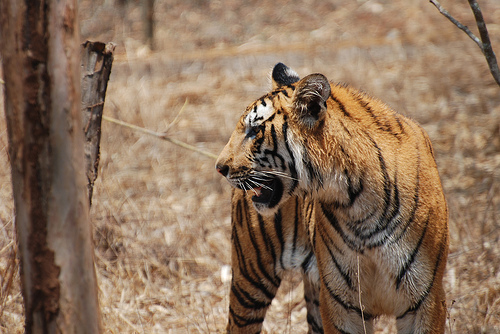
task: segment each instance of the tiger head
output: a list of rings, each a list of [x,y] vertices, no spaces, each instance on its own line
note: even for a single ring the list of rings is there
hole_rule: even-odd
[[[304,159],[304,140],[308,140],[306,135],[315,133],[324,120],[331,88],[327,78],[320,74],[311,74],[301,80],[297,73],[282,63],[278,63],[274,68],[272,74],[272,91],[259,99],[246,108],[226,146],[220,154],[216,163],[216,170],[226,178],[232,186],[253,192],[252,200],[255,207],[261,214],[270,214],[276,211],[284,201],[297,192],[303,190],[310,177],[311,169],[310,162]]]

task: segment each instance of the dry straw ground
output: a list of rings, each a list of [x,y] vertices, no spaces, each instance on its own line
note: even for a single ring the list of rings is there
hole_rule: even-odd
[[[418,120],[431,135],[450,211],[451,248],[446,277],[449,315],[447,333],[500,333],[500,88],[495,85],[477,46],[443,17],[425,0],[412,1],[316,0],[291,1],[183,0],[155,1],[156,47],[154,53],[141,44],[141,11],[136,1],[121,8],[111,0],[80,0],[82,38],[117,43],[116,56],[107,95],[105,114],[156,131],[165,131],[187,99],[188,104],[178,121],[169,130],[168,135],[214,153],[221,151],[244,107],[269,89],[269,71],[279,60],[295,68],[301,76],[318,71],[335,81],[347,82],[380,98],[401,112]],[[227,267],[230,263],[230,187],[215,171],[214,160],[126,128],[104,121],[100,169],[91,212],[102,313],[106,333],[216,333],[224,330],[228,304]],[[23,313],[14,243],[14,220],[4,116],[0,120],[0,333],[23,333]],[[301,286],[293,275],[288,283],[284,283],[265,323],[267,333],[300,333],[306,331],[304,303],[301,299]],[[496,51],[500,53],[500,1],[481,0],[482,6]],[[443,0],[441,4],[465,24],[474,28],[473,18],[466,0]],[[378,333],[393,333],[381,324]]]

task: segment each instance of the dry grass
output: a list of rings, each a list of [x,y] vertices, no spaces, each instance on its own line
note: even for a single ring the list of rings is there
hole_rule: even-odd
[[[155,53],[141,45],[140,8],[134,3],[122,9],[109,5],[110,1],[81,1],[82,38],[118,43],[104,114],[160,132],[164,131],[188,98],[188,104],[179,122],[169,129],[168,135],[214,153],[221,151],[244,107],[269,89],[269,71],[276,62],[283,61],[302,75],[320,71],[332,80],[348,82],[367,91],[420,122],[432,137],[450,210],[451,248],[446,278],[449,312],[448,333],[499,333],[500,328],[500,89],[494,83],[477,46],[453,26],[427,1],[325,1],[315,0],[293,1],[226,1],[186,0],[158,1],[155,8],[157,36]],[[230,186],[215,173],[211,159],[111,123],[103,123],[100,169],[91,212],[102,311],[106,333],[223,333],[227,312],[229,283],[223,274],[230,263]],[[23,332],[23,312],[14,246],[13,210],[5,124],[2,116],[0,125],[0,332],[19,333]],[[264,325],[268,333],[306,332],[305,307],[298,278],[292,275],[282,288]],[[500,3],[496,0],[482,0],[482,6],[496,51],[500,54],[500,23],[492,20],[500,17]],[[462,22],[472,27],[474,22],[466,1],[440,1]],[[393,333],[380,325],[377,333]]]

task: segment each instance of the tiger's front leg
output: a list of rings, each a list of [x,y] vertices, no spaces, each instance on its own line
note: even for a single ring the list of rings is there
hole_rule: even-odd
[[[281,275],[276,272],[275,262],[277,254],[266,230],[266,219],[258,215],[252,207],[251,199],[241,189],[234,189],[232,197],[232,276],[227,333],[257,333],[261,331],[265,315],[277,291],[281,281]]]
[[[312,249],[306,228],[307,222],[311,219],[312,207],[311,203],[298,196],[293,196],[273,215],[265,216],[258,214],[252,204],[252,193],[234,188],[232,198],[232,262],[233,276],[230,294],[229,321],[227,329],[228,333],[257,333],[261,331],[266,312],[277,292],[283,273],[287,271],[294,271],[302,273],[304,284],[304,294],[307,310],[308,333],[313,334],[324,333],[319,308],[319,278],[316,258]]]
[[[276,280],[271,281],[266,278],[260,277],[257,272],[252,273],[238,269],[233,270],[233,276],[231,286],[227,333],[260,333],[266,313],[275,295],[279,285],[280,279],[276,277]],[[254,271],[253,267],[250,271]]]

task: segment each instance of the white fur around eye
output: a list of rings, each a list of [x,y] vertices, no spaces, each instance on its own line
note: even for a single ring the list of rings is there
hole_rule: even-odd
[[[253,127],[259,126],[262,122],[266,120],[273,115],[274,111],[272,105],[269,101],[265,106],[262,104],[256,105],[248,114],[245,119],[245,122],[248,128]]]

